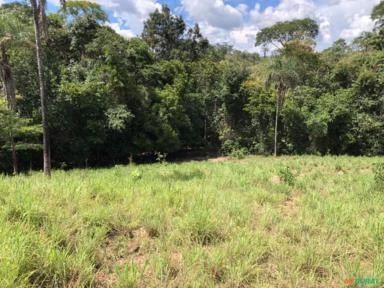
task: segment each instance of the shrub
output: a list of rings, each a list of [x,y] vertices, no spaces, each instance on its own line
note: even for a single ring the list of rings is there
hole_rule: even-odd
[[[247,149],[245,148],[238,148],[240,149],[236,149],[232,150],[229,156],[232,158],[239,159],[244,159],[248,153]]]
[[[290,186],[293,186],[295,182],[295,177],[293,173],[290,168],[286,166],[279,169],[278,174],[284,182]]]

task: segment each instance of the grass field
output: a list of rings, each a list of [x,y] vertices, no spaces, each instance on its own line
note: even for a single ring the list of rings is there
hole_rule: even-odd
[[[251,157],[241,160],[219,159],[215,161],[130,166],[96,170],[56,171],[50,181],[38,173],[28,176],[0,177],[0,287],[346,287],[379,287],[384,279],[384,193],[374,183],[374,164],[382,160],[378,158],[327,157],[284,157],[278,158]]]

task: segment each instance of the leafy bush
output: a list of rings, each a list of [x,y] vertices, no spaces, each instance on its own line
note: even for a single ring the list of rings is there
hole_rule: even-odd
[[[284,182],[290,186],[293,186],[295,183],[295,177],[293,173],[290,168],[286,166],[279,169],[278,174]]]
[[[228,139],[224,141],[221,146],[221,152],[225,155],[230,155],[232,152],[233,151],[241,148],[238,142],[239,141],[231,140],[233,139]]]
[[[238,148],[240,149],[236,149],[232,150],[229,156],[232,158],[239,159],[244,159],[248,153],[247,149],[245,148]]]
[[[247,154],[249,154],[249,152],[247,148],[241,146],[241,145],[238,140],[233,140],[229,139],[225,141],[224,141],[221,148],[222,153],[231,157],[231,158],[240,159],[244,159]]]

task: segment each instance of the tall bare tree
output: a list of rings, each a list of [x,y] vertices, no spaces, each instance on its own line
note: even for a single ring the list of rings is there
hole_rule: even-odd
[[[47,28],[45,8],[46,10],[46,0],[30,0],[33,12],[35,31],[36,52],[38,71],[38,77],[40,93],[41,103],[42,120],[43,128],[43,143],[44,165],[44,173],[47,177],[51,175],[51,163],[50,140],[49,132],[48,115],[48,106],[46,94],[46,90],[44,70],[44,54],[42,42],[48,37]],[[65,4],[65,0],[60,0],[62,6],[66,5]]]
[[[47,35],[46,25],[45,8],[46,0],[30,0],[33,12],[33,17],[35,29],[35,38],[36,52],[38,71],[38,77],[40,93],[41,105],[42,120],[43,130],[43,146],[44,168],[44,173],[47,177],[51,175],[51,166],[50,143],[49,129],[48,118],[48,105],[47,101],[45,85],[44,64],[44,56],[43,47],[42,43]]]

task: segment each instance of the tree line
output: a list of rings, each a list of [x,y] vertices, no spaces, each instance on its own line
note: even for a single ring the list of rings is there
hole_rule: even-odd
[[[319,154],[384,155],[384,1],[375,7],[371,16],[375,23],[375,29],[363,33],[350,44],[340,38],[329,48],[321,52],[315,50],[319,28],[316,22],[309,18],[282,22],[260,30],[255,37],[255,45],[266,51],[262,58],[259,54],[238,51],[225,44],[211,44],[202,34],[198,24],[190,26],[179,16],[173,14],[166,5],[150,14],[140,37],[126,39],[105,24],[108,17],[98,4],[85,1],[62,1],[61,9],[55,13],[46,14],[44,0],[31,0],[30,5],[14,2],[0,6],[0,82],[4,96],[0,102],[0,171],[12,171],[43,168],[49,176],[51,163],[55,168],[67,168],[125,163],[140,155],[160,155],[188,150],[215,151],[225,154],[238,153],[269,154]]]

